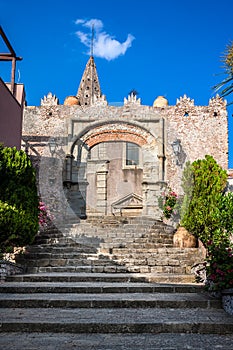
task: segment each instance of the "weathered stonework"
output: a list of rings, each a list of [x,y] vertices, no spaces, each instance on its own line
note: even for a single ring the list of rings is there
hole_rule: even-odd
[[[169,106],[164,98],[157,99],[153,107],[141,105],[141,100],[132,95],[124,99],[124,105],[120,107],[109,106],[104,95],[99,96],[101,90],[97,89],[99,93],[83,104],[60,105],[56,103],[57,99],[50,94],[43,101],[41,107],[26,107],[24,116],[23,135],[24,144],[30,154],[37,163],[39,174],[39,183],[40,193],[50,208],[56,212],[56,217],[60,219],[65,216],[77,216],[112,214],[113,203],[124,203],[124,198],[129,199],[142,198],[137,210],[140,214],[157,218],[161,217],[157,201],[166,184],[170,186],[180,194],[181,188],[181,177],[185,162],[202,158],[207,154],[211,154],[224,169],[228,169],[228,127],[226,107],[226,103],[218,97],[212,98],[207,106],[195,106],[194,101],[186,97],[178,99],[175,106]],[[140,161],[135,165],[126,165],[126,147],[128,143],[139,145],[139,155]],[[82,101],[79,90],[78,100]],[[82,80],[82,87],[86,86]],[[98,76],[95,71],[94,77]]]

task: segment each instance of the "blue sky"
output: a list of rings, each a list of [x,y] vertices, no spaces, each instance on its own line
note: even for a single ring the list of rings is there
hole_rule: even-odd
[[[122,102],[132,89],[136,89],[143,104],[152,105],[155,98],[159,95],[164,95],[172,106],[176,103],[176,99],[185,94],[194,100],[196,105],[208,105],[209,99],[215,95],[212,87],[224,78],[221,57],[227,45],[233,38],[233,27],[232,22],[233,0],[103,0],[79,1],[81,0],[34,1],[0,0],[0,22],[18,56],[23,56],[23,61],[17,63],[16,82],[24,83],[28,105],[40,105],[40,99],[50,91],[59,98],[61,104],[67,95],[76,95],[80,80],[87,61],[91,31],[91,20],[95,19],[95,43],[94,52],[102,93],[106,95],[108,102]],[[233,107],[228,109],[229,117],[229,138],[230,146],[229,167],[233,168],[233,124],[232,119]],[[10,80],[10,63],[0,61],[0,75],[5,82]],[[0,52],[6,50],[0,41]]]

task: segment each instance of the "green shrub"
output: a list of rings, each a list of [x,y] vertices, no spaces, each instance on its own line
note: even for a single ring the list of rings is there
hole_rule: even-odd
[[[201,239],[204,245],[211,239],[214,231],[222,225],[222,221],[221,217],[222,213],[222,202],[223,192],[226,186],[227,178],[227,172],[219,166],[212,156],[206,155],[204,159],[195,161],[192,164],[188,163],[185,168],[182,181],[182,185],[184,192],[184,199],[181,211],[181,225],[185,227],[189,231],[194,234],[197,238]]]
[[[230,238],[233,231],[233,193],[223,193],[226,187],[227,177],[227,172],[221,168],[211,156],[207,156],[202,160],[198,160],[192,163],[188,163],[183,174],[182,184],[184,192],[184,199],[181,211],[182,215],[181,224],[184,227],[202,241],[206,249],[206,257],[205,266],[207,279],[205,284],[209,290],[221,290],[225,288],[233,287],[233,245]]]
[[[0,252],[2,253],[16,246],[20,246],[31,243],[38,230],[38,208],[39,202],[37,192],[35,172],[33,168],[30,160],[24,151],[19,151],[15,148],[4,147],[0,144]]]

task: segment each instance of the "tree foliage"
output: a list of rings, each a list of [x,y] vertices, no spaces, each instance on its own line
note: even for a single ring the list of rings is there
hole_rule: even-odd
[[[226,186],[227,178],[227,172],[219,166],[212,156],[206,155],[204,159],[195,161],[191,164],[187,163],[186,167],[183,174],[182,184],[184,192],[184,199],[181,211],[181,223],[183,226],[197,237],[201,239],[204,245],[206,245],[207,241],[211,238],[215,229],[219,228],[220,223],[222,220],[222,212],[225,199],[223,199],[223,192]]]
[[[226,47],[226,51],[223,56],[222,60],[224,64],[224,72],[226,76],[226,77],[223,81],[218,84],[214,86],[215,91],[219,92],[221,97],[225,97],[233,93],[233,42],[232,42]],[[229,103],[229,104],[233,104],[233,101]]]
[[[183,216],[180,223],[188,230],[201,240],[205,247],[207,252],[205,265],[207,278],[206,285],[209,290],[220,290],[233,287],[233,245],[231,241],[231,237],[233,230],[233,193],[225,193],[227,178],[227,172],[219,166],[212,156],[205,156],[205,159],[195,161],[191,164],[187,164],[183,174],[182,184],[184,192],[184,199],[181,212]]]
[[[19,151],[15,148],[4,147],[0,144],[0,245],[0,252],[2,253],[9,250],[15,246],[22,246],[32,242],[38,230],[38,207],[39,203],[37,193],[35,172],[33,168],[30,160],[24,151]]]

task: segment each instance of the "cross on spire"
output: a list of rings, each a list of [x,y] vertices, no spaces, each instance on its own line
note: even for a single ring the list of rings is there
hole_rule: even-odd
[[[92,30],[91,45],[91,51],[90,49],[91,56],[93,56],[94,46],[94,23],[92,26]]]

